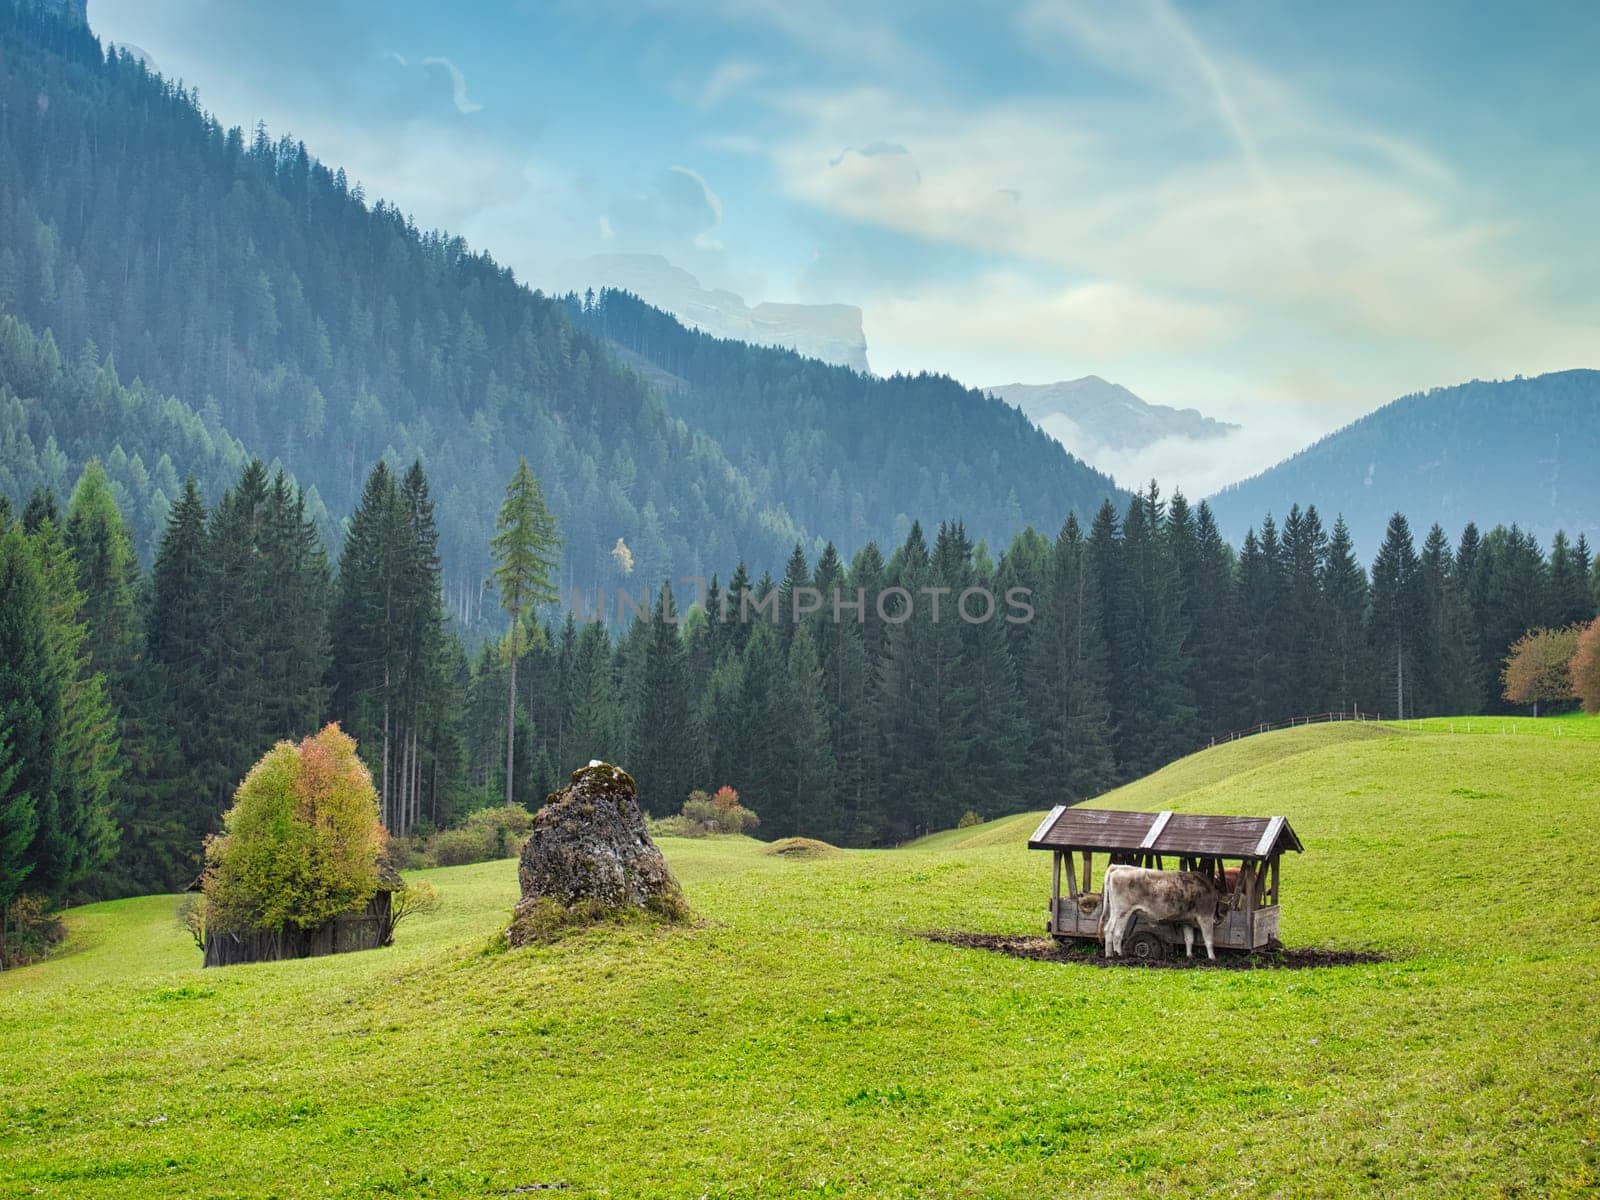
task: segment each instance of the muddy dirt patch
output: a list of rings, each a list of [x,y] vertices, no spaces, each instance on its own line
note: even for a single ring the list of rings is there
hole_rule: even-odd
[[[1180,950],[1173,956],[1154,962],[1123,958],[1107,959],[1098,945],[1081,943],[1059,944],[1053,938],[1038,936],[981,934],[956,931],[931,931],[920,935],[927,940],[965,948],[986,950],[1028,960],[1056,962],[1091,967],[1167,969],[1286,970],[1369,964],[1388,961],[1385,956],[1370,952],[1311,948],[1286,948],[1246,954],[1220,950],[1215,962],[1208,960],[1198,945],[1194,959],[1185,958]]]

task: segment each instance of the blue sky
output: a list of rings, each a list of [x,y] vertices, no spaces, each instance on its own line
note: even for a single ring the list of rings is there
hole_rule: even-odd
[[[945,370],[974,385],[1104,375],[1156,402],[1197,408],[1248,425],[1219,463],[1141,464],[1197,481],[1259,465],[1401,393],[1467,380],[1600,364],[1600,236],[1594,214],[1599,185],[1600,5],[1123,3],[865,4],[823,0],[656,0],[644,3],[243,3],[238,0],[90,0],[90,22],[103,38],[136,44],[229,124],[266,120],[429,224],[460,232],[536,285],[565,260],[602,252],[652,251],[751,300],[843,301],[861,306],[875,370]]]

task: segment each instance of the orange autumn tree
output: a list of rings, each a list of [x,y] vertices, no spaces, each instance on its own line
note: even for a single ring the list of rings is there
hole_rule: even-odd
[[[315,930],[342,913],[366,904],[380,883],[379,863],[387,843],[370,773],[356,754],[356,742],[333,723],[317,734],[298,743],[280,741],[247,773],[224,820],[224,833],[208,839],[202,887],[207,901],[206,924],[212,929]]]
[[[1572,688],[1587,713],[1600,713],[1600,618],[1581,628],[1569,670]]]
[[[1512,703],[1531,704],[1537,718],[1540,704],[1572,699],[1574,695],[1569,667],[1578,644],[1578,626],[1560,630],[1538,629],[1529,631],[1512,646],[1503,668],[1504,698]]]

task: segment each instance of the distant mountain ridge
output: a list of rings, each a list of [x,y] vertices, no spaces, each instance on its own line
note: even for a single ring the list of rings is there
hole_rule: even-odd
[[[557,291],[582,293],[612,288],[633,293],[650,304],[671,314],[686,326],[715,337],[789,349],[824,362],[870,373],[861,309],[849,304],[809,304],[762,302],[752,307],[740,295],[724,289],[706,289],[694,275],[657,254],[617,254],[593,256],[563,265],[551,274]]]
[[[1082,461],[1006,403],[945,376],[926,374],[879,378],[782,349],[715,337],[626,292],[607,288],[591,299],[570,295],[566,299],[575,326],[605,338],[625,362],[656,387],[670,412],[713,438],[737,471],[785,512],[806,514],[809,528],[843,546],[857,545],[887,527],[891,543],[900,541],[921,513],[962,519],[971,535],[999,546],[1026,523],[1038,529],[1058,528],[1069,510],[1087,517],[1108,497],[1120,505],[1128,498],[1109,477]]]
[[[1093,456],[1095,449],[1118,451],[1139,450],[1167,437],[1198,439],[1221,437],[1237,430],[1239,426],[1211,418],[1192,408],[1178,409],[1145,401],[1126,388],[1093,374],[1077,379],[1042,385],[1015,383],[983,389],[1017,407],[1034,422],[1075,452]]]
[[[1328,523],[1342,513],[1364,555],[1375,552],[1391,513],[1404,512],[1418,536],[1436,521],[1454,537],[1469,519],[1482,527],[1515,523],[1546,541],[1558,529],[1600,541],[1600,370],[1579,369],[1503,381],[1476,381],[1402,397],[1344,427],[1261,474],[1220,491],[1209,500],[1225,536],[1236,539],[1270,512],[1280,520],[1293,503],[1315,503]]]

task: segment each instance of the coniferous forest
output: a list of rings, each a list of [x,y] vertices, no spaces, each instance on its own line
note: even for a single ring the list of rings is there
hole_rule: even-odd
[[[1237,729],[1330,710],[1406,716],[1496,710],[1502,659],[1524,632],[1593,618],[1600,577],[1585,539],[1540,541],[1513,526],[1412,529],[1400,514],[1365,554],[1312,497],[1229,544],[1206,504],[1116,489],[1004,405],[934,375],[877,380],[790,354],[705,338],[624,293],[547,299],[456,238],[421,230],[289,141],[222,127],[186,92],[57,15],[6,3],[0,10],[0,906],[26,891],[58,902],[184,887],[244,771],[274,742],[338,721],[358,739],[393,834],[419,834],[505,800],[531,808],[573,768],[597,757],[627,765],[656,816],[676,812],[692,790],[733,786],[770,837],[801,833],[848,845],[886,845],[960,821],[1085,799]],[[968,620],[963,596],[1005,597],[986,620]]]
[[[1594,619],[1600,574],[1586,541],[1557,536],[1548,550],[1514,527],[1415,534],[1397,513],[1369,570],[1357,557],[1342,523],[1295,506],[1280,529],[1269,516],[1235,549],[1221,539],[1209,510],[1148,487],[1121,510],[1106,502],[1086,525],[1072,514],[1053,537],[1027,526],[995,554],[956,519],[913,529],[886,554],[872,541],[847,561],[829,545],[813,562],[797,544],[780,578],[735,564],[692,598],[675,596],[669,581],[591,598],[584,619],[533,591],[515,639],[469,641],[442,606],[433,491],[422,468],[372,467],[337,558],[329,556],[297,486],[252,460],[211,507],[188,480],[161,533],[151,569],[142,571],[102,466],[91,462],[65,502],[40,490],[17,512],[0,509],[0,886],[61,899],[167,890],[189,883],[239,779],[264,748],[337,719],[357,738],[378,787],[386,826],[402,836],[449,825],[503,798],[532,809],[571,770],[595,758],[627,764],[654,814],[676,813],[692,790],[732,786],[761,819],[763,837],[803,834],[847,845],[888,844],[959,822],[1085,799],[1242,727],[1335,710],[1395,717],[1496,711],[1506,651],[1526,630]],[[561,524],[531,473],[507,494],[506,512],[524,498],[548,549]]]

